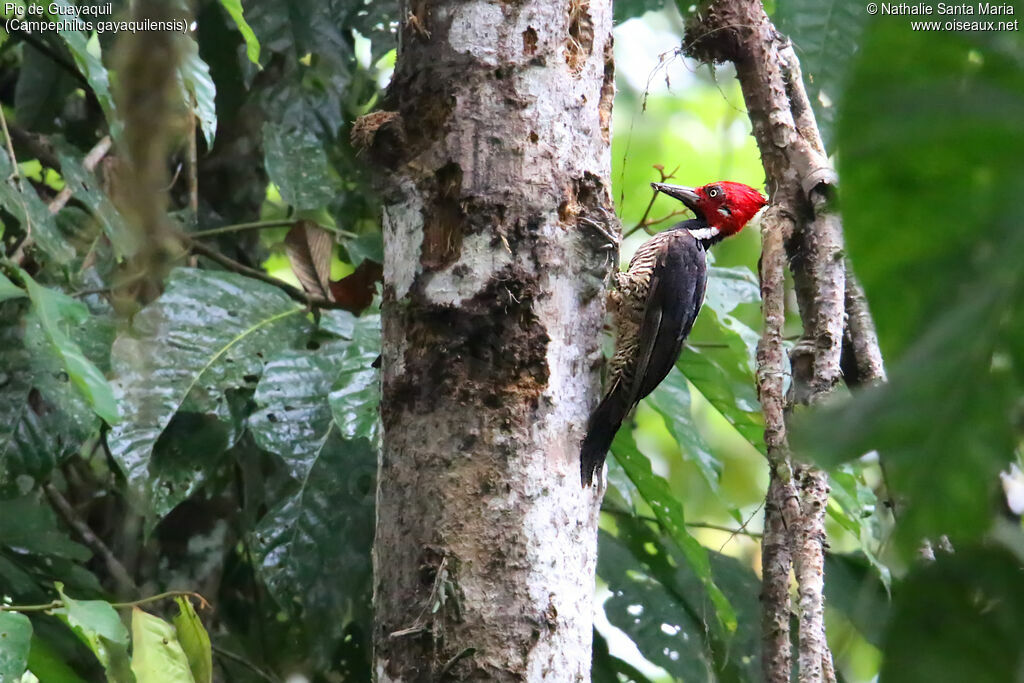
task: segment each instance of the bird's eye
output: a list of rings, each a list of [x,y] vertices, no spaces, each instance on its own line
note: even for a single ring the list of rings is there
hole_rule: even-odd
[[[718,196],[720,191],[716,188],[712,188],[707,193],[709,198],[714,198]]]

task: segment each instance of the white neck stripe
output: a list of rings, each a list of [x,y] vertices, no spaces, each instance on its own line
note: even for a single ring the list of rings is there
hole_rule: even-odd
[[[694,238],[700,241],[710,240],[716,237],[720,234],[720,230],[715,227],[708,227],[694,230],[692,229],[688,231]]]

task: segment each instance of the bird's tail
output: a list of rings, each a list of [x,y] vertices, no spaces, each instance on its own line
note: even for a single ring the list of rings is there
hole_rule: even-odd
[[[620,385],[607,394],[592,414],[588,423],[588,430],[581,447],[580,461],[581,471],[581,482],[584,487],[589,486],[593,483],[594,476],[600,472],[611,444],[623,420],[631,407]]]

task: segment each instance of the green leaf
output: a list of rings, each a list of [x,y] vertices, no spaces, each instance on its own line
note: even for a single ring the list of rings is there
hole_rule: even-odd
[[[791,38],[803,72],[805,88],[826,146],[831,149],[837,107],[852,62],[850,58],[859,48],[863,31],[869,18],[863,3],[849,0],[779,0],[774,18],[779,29]]]
[[[175,627],[178,639],[186,655],[193,678],[196,683],[212,683],[212,652],[210,638],[202,623],[187,597],[176,597],[175,600],[179,608],[179,614],[172,619]]]
[[[263,126],[263,135],[266,169],[271,180],[279,189],[282,199],[297,210],[315,209],[325,206],[335,195],[337,188],[331,177],[327,159],[321,142],[307,129],[298,129],[268,122]]]
[[[322,447],[296,492],[270,511],[260,522],[253,535],[252,543],[260,575],[272,595],[283,607],[301,610],[301,619],[323,648],[342,636],[346,625],[356,618],[368,632],[372,578],[371,548],[374,530],[374,503],[377,450],[364,439],[345,441],[340,438],[337,428],[331,428]]]
[[[0,486],[24,474],[43,479],[65,458],[77,452],[81,444],[98,427],[99,421],[86,399],[73,385],[60,357],[56,353],[35,315],[26,313],[28,301],[14,301],[0,305],[0,412],[6,418],[0,421]]]
[[[338,431],[333,423],[327,396],[333,383],[337,364],[348,343],[336,342],[325,344],[315,351],[303,350],[288,350],[271,359],[267,364],[254,396],[257,409],[250,418],[249,425],[256,442],[261,448],[279,455],[286,463],[292,477],[303,480],[325,447],[330,433]]]
[[[57,582],[56,587],[65,607],[53,610],[54,614],[68,625],[95,655],[108,673],[108,678],[117,681],[127,680],[128,668],[128,651],[129,634],[116,611],[108,602],[100,600],[73,600],[63,592],[64,584]]]
[[[115,104],[110,91],[109,75],[100,55],[100,47],[98,41],[91,47],[88,39],[79,31],[64,28],[57,32],[71,54],[76,66],[85,78],[96,97],[106,117],[109,126],[116,138],[118,131],[118,124]],[[65,0],[56,0],[46,6],[56,6],[59,13],[49,15],[56,21],[77,15],[76,7]]]
[[[20,190],[13,176],[14,168],[5,149],[0,148],[0,204],[21,224],[22,230],[29,233],[40,250],[57,263],[66,263],[74,257],[74,250],[66,243],[46,205],[23,179]]]
[[[0,302],[15,298],[18,298],[27,296],[26,291],[17,286],[1,272],[0,274]]]
[[[5,611],[0,613],[0,682],[17,681],[26,670],[32,636],[32,626],[30,620],[23,614]]]
[[[24,44],[22,48],[22,60],[14,96],[15,109],[18,123],[32,130],[46,133],[54,131],[57,118],[63,110],[66,99],[74,90],[76,86],[74,79],[55,61],[29,44]]]
[[[882,634],[887,625],[890,610],[888,584],[879,573],[876,565],[860,555],[827,553],[825,557],[825,603],[831,608],[841,610],[869,643],[877,647],[882,647]]]
[[[25,271],[20,272],[33,306],[33,310],[53,348],[62,360],[71,380],[89,402],[97,414],[109,424],[118,422],[118,410],[111,387],[102,373],[83,353],[66,331],[69,325],[79,324],[89,316],[88,309],[82,304],[59,292],[39,285]]]
[[[338,360],[337,375],[329,399],[334,420],[343,438],[348,439],[364,438],[376,445],[380,436],[380,429],[378,408],[380,396],[379,373],[372,365],[380,352],[380,315],[364,315],[356,323],[351,342]]]
[[[132,611],[132,652],[131,669],[137,683],[193,683],[193,678],[188,659],[176,636],[175,627],[163,620],[136,607]]]
[[[140,238],[126,223],[123,217],[103,190],[97,177],[83,166],[77,154],[72,154],[68,146],[58,152],[58,158],[61,164],[61,173],[74,198],[82,202],[98,220],[105,234],[110,240],[116,255],[122,257],[130,257],[138,251]]]
[[[125,419],[107,435],[111,453],[126,475],[139,503],[149,516],[161,517],[183,499],[180,488],[168,492],[161,476],[153,476],[150,463],[157,440],[178,411],[219,414],[227,390],[249,386],[262,375],[264,360],[306,338],[310,330],[304,309],[273,286],[230,273],[184,269],[172,271],[164,294],[134,317],[133,328],[119,335],[111,352],[116,386]],[[191,475],[181,472],[181,480],[190,481],[198,475]]]
[[[684,558],[700,581],[715,607],[716,621],[725,633],[735,632],[737,624],[735,612],[713,579],[706,549],[690,535],[685,526],[685,518],[682,506],[672,493],[666,481],[652,472],[650,463],[644,455],[639,452],[628,429],[620,429],[612,445],[613,454],[645,501],[651,508],[662,527],[682,552]]]
[[[721,497],[720,481],[723,468],[722,464],[710,451],[709,447],[699,432],[691,414],[690,393],[687,381],[675,367],[651,395],[647,402],[662,415],[669,430],[679,445],[684,457],[693,462],[711,489],[717,496]]]
[[[880,680],[913,683],[941,681],[1016,681],[1024,663],[1024,651],[1019,647],[1024,634],[1024,596],[1020,589],[1020,560],[1003,549],[958,545],[955,554],[939,553],[936,563],[918,563],[896,591],[891,618],[885,636],[885,653],[880,674]]]
[[[1024,69],[1019,44],[1005,42],[1000,32],[907,32],[905,17],[881,17],[867,27],[863,46],[854,63],[839,122],[840,162],[848,250],[867,293],[890,370],[889,384],[861,392],[846,403],[822,407],[793,423],[792,442],[829,466],[877,449],[896,497],[907,502],[896,529],[897,548],[911,558],[923,538],[949,534],[955,546],[988,531],[992,516],[992,501],[985,494],[1010,458],[1018,439],[1009,416],[1024,389],[1024,359],[1019,354],[1024,275],[1019,264],[1024,245],[1024,206],[1007,198],[1024,194],[1024,142],[1018,132],[1024,114]],[[902,295],[893,296],[895,283],[913,283]],[[949,188],[956,188],[956,208],[949,208]],[[890,229],[894,216],[899,216],[899,229]]]
[[[695,342],[683,349],[676,366],[693,385],[726,419],[748,442],[763,453],[765,449],[763,439],[764,423],[756,393],[751,361],[758,335],[735,317],[716,311],[714,306],[708,305],[697,319],[690,337]]]
[[[217,118],[215,102],[216,94],[216,86],[211,77],[209,67],[200,57],[197,42],[189,37],[185,42],[184,56],[179,71],[186,94],[184,100],[191,103],[206,141],[207,149],[213,148],[217,124]]]
[[[0,501],[0,546],[7,546],[21,553],[29,553],[83,561],[91,558],[91,552],[83,546],[73,541],[59,528],[53,510],[39,498],[38,494],[29,494],[24,496]]]
[[[707,653],[715,673],[715,681],[761,681],[760,658],[760,583],[750,567],[734,558],[709,550],[709,557],[714,578],[738,613],[737,630],[732,635],[723,635],[713,628],[715,608],[701,582],[689,568],[680,550],[669,538],[656,532],[649,523],[633,515],[619,515],[615,517],[618,542],[632,552],[634,565],[628,578],[634,581],[645,574],[648,581],[657,582],[669,595],[669,599],[699,627],[698,634],[703,641],[703,651]],[[599,535],[600,553],[607,545]]]
[[[64,643],[63,639],[54,638],[50,631],[58,628],[63,629],[60,624],[51,624],[49,628],[43,625],[39,626],[45,633],[34,633],[29,654],[28,665],[29,670],[41,681],[58,681],[62,683],[87,683],[85,679],[81,678],[69,664],[60,647]]]
[[[593,644],[592,655],[591,678],[592,683],[645,683],[649,683],[649,679],[633,666],[626,662],[610,654],[606,639],[595,628],[592,639]]]
[[[661,10],[665,5],[665,0],[617,0],[613,3],[614,17],[614,22],[619,23],[641,16],[647,12]]]
[[[246,45],[246,53],[249,60],[254,64],[259,65],[260,51],[260,44],[252,29],[244,17],[242,5],[240,0],[220,0],[220,3],[229,14],[242,35]]]

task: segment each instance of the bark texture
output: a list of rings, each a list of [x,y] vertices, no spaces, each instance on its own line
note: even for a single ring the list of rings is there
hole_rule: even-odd
[[[799,601],[799,680],[803,683],[836,680],[825,636],[824,615],[824,515],[829,493],[826,473],[806,465],[792,463],[785,437],[785,410],[789,405],[816,403],[844,379],[850,386],[884,380],[885,376],[874,328],[864,297],[843,256],[842,223],[832,204],[836,177],[825,151],[804,87],[799,64],[790,42],[775,29],[759,0],[716,0],[698,10],[687,26],[686,52],[707,62],[734,62],[765,169],[773,207],[763,224],[762,290],[765,328],[759,360],[759,389],[764,410],[771,477],[766,503],[765,540],[763,563],[763,665],[766,681],[789,681],[792,667],[788,628],[790,562],[797,575]],[[786,371],[781,342],[783,241],[793,277],[804,333],[789,355],[790,396],[782,398],[782,378]]]
[[[613,93],[610,0],[492,2],[484,0],[417,0],[406,6],[396,72],[383,110],[359,120],[352,135],[366,154],[389,170],[384,196],[383,397],[384,442],[379,469],[375,555],[375,676],[378,681],[486,680],[491,681],[580,681],[589,679],[599,489],[580,489],[578,448],[599,385],[600,337],[604,314],[603,281],[613,265],[607,240],[595,226],[610,210],[610,118]]]
[[[785,318],[785,263],[784,234],[793,227],[779,209],[773,206],[764,215],[761,226],[762,252],[760,271],[763,323],[763,332],[758,347],[757,369],[758,393],[765,419],[765,438],[770,477],[766,498],[764,532],[762,540],[762,644],[764,680],[768,683],[789,683],[792,664],[790,628],[790,574],[793,564],[793,551],[789,532],[799,524],[800,510],[786,434],[784,385],[787,368],[783,329]]]

